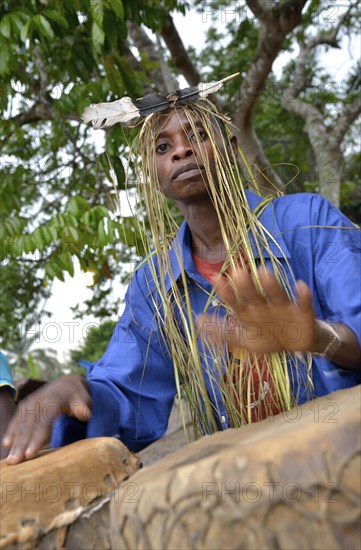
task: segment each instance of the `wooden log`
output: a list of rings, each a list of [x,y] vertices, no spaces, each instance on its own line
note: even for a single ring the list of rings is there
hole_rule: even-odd
[[[360,491],[361,487],[360,440],[360,386],[335,393],[308,403],[289,412],[240,429],[234,429],[203,438],[134,475],[131,480],[135,491],[131,498],[110,499],[110,547],[116,549],[261,549],[357,549],[361,548],[360,531]]]
[[[80,516],[85,519],[104,507],[106,509],[110,494],[140,467],[140,459],[129,451],[121,442],[113,438],[96,438],[80,441],[57,450],[43,452],[37,458],[9,467],[4,460],[0,462],[0,548],[64,548],[64,537],[69,535],[67,526],[72,525]],[[105,512],[95,514],[100,518]],[[47,543],[41,542],[45,536]],[[106,517],[108,523],[108,511]]]

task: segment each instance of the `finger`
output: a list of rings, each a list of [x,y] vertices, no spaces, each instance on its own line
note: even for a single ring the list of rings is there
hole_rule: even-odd
[[[14,420],[14,422],[10,429],[9,435],[5,435],[6,446],[11,447],[7,459],[7,464],[16,464],[21,462],[26,458],[33,458],[49,439],[53,422],[50,414],[45,416],[44,410],[42,416],[38,415],[37,418],[34,418],[33,410],[31,415],[23,406]],[[26,415],[31,418],[26,419]]]
[[[4,445],[10,449],[7,459],[7,464],[16,464],[35,455],[49,436],[54,417],[53,407],[43,408],[39,399],[40,391],[36,397],[28,397],[19,404],[16,414],[11,420],[4,439]]]
[[[25,450],[25,458],[32,458],[42,449],[49,439],[51,434],[52,422],[46,421],[37,426],[37,429],[32,431],[31,437],[29,438],[28,443]]]
[[[33,430],[33,426],[30,424],[25,424],[16,422],[14,426],[14,432],[11,432],[10,435],[5,437],[4,444],[5,445],[10,448],[6,461],[9,464],[16,464],[22,462],[25,458],[25,453],[32,436]]]
[[[80,398],[81,399],[73,401],[69,405],[69,409],[70,415],[76,418],[81,421],[85,422],[89,420],[90,420],[91,416],[92,413],[90,408],[86,402]]]
[[[77,389],[69,402],[65,412],[81,421],[85,422],[90,420],[92,413],[91,409],[92,403],[91,397],[88,390],[88,386],[86,385],[86,381],[82,380],[82,384],[78,385]],[[84,383],[86,386],[85,388]]]
[[[202,314],[197,319],[198,327],[199,327],[202,340],[211,347],[220,347],[219,351],[224,350],[224,346],[226,345],[234,347],[241,347],[246,344],[242,329],[242,325],[238,321],[234,322],[230,321],[228,317],[221,318],[217,316],[206,314]]]
[[[298,302],[298,306],[301,312],[305,314],[314,314],[312,295],[311,291],[307,284],[301,280],[296,281],[296,287]]]
[[[235,286],[231,278],[228,274],[226,274],[221,276],[215,281],[213,285],[216,292],[219,297],[224,304],[231,305],[237,302],[237,298]]]
[[[259,277],[261,285],[267,297],[268,303],[275,306],[285,306],[290,303],[290,299],[285,291],[272,273],[268,270],[261,268],[259,271]]]
[[[261,294],[260,292],[251,276],[243,270],[238,269],[234,271],[233,277],[234,283],[245,305],[251,305],[257,307],[262,307],[266,305],[265,295]]]
[[[11,423],[10,422],[5,433],[2,441],[2,445],[7,448],[10,448],[13,442],[14,436],[15,435],[14,432],[11,427]]]
[[[239,315],[243,312],[248,305],[256,307],[261,307],[265,306],[267,302],[264,295],[259,290],[256,286],[251,276],[244,269],[239,268],[232,270],[227,279],[223,277],[219,279],[215,282],[214,287],[219,297]]]

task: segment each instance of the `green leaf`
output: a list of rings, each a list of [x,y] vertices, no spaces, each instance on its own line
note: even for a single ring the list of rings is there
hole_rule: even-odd
[[[29,18],[23,13],[21,12],[14,12],[12,13],[11,14],[11,20],[13,28],[13,30],[15,26],[19,34],[21,32],[24,25],[24,21]]]
[[[93,215],[92,211],[86,211],[81,218],[81,222],[86,226],[93,228]]]
[[[108,239],[107,235],[105,231],[104,219],[103,219],[99,221],[98,228],[98,242],[101,247],[104,247],[107,243],[108,245]]]
[[[51,223],[55,226],[53,227],[57,227],[61,228],[64,227],[65,223],[65,217],[63,214],[59,213],[53,217],[53,218]]]
[[[115,239],[114,223],[113,222],[111,219],[108,219],[108,227],[107,225],[108,233],[108,243],[113,243]]]
[[[20,35],[21,40],[25,43],[28,37],[29,32],[32,25],[32,19],[29,19],[23,26]]]
[[[126,176],[123,164],[120,158],[118,157],[114,157],[112,161],[113,162],[113,166],[116,176],[118,184],[118,186],[121,190],[125,188],[125,182]]]
[[[104,67],[109,81],[113,92],[119,96],[123,95],[124,91],[124,86],[123,81],[120,75],[118,68],[116,68],[114,64],[111,56],[105,56],[103,60]]]
[[[45,273],[51,280],[55,278],[56,277],[56,273],[53,267],[53,262],[51,263],[47,263],[46,267],[45,268]]]
[[[94,21],[101,27],[103,20],[103,14],[104,16],[103,9],[103,1],[101,0],[90,0],[90,12]]]
[[[92,40],[94,47],[96,51],[100,51],[102,46],[103,46],[105,38],[105,33],[95,21],[92,24],[92,31],[91,29]]]
[[[74,275],[74,265],[71,253],[70,253],[69,249],[65,248],[63,248],[61,252],[61,257],[60,255],[61,262],[64,268],[70,275],[72,278]]]
[[[78,242],[79,240],[79,234],[77,230],[73,227],[69,225],[65,225],[62,230],[61,238],[63,243]]]
[[[50,40],[54,39],[54,33],[49,22],[44,16],[40,14],[41,15],[36,15],[32,18],[34,23],[37,27],[40,33]]]
[[[14,217],[10,217],[2,223],[1,230],[2,228],[2,237],[5,236],[13,237],[19,235],[22,231],[23,228],[25,224],[25,221],[19,217],[13,216]]]
[[[6,38],[10,38],[11,34],[11,30],[10,15],[7,14],[1,19],[0,24],[0,33]]]
[[[66,213],[65,215],[66,225],[69,225],[76,228],[77,226],[78,228],[78,219],[73,215],[69,213]]]
[[[82,197],[78,195],[77,196],[71,197],[66,207],[66,212],[73,215],[73,216],[77,217],[81,216],[84,212],[88,211],[90,207],[86,200]]]
[[[93,207],[92,211],[98,220],[105,217],[108,217],[109,213],[108,209],[105,207],[100,205],[96,205],[98,206]]]
[[[121,0],[108,0],[108,3],[112,10],[116,15],[116,17],[122,21],[124,21],[124,16],[125,16],[123,4]]]
[[[41,251],[45,249],[46,248],[46,244],[44,236],[43,228],[42,227],[38,227],[33,231],[31,235],[32,241],[35,247]]]
[[[0,58],[0,76],[4,76],[8,74],[9,73],[10,65],[10,50],[8,45],[5,40],[1,37],[0,44],[0,51],[1,49]]]
[[[45,273],[51,280],[55,278],[56,277],[60,280],[64,282],[64,277],[62,272],[62,268],[59,265],[56,260],[52,258],[46,265],[45,268]]]
[[[57,231],[55,227],[53,226],[41,226],[43,227],[39,228],[44,242],[47,246],[53,243],[57,238]]]
[[[113,52],[113,56],[127,90],[128,95],[138,95],[138,91],[139,92],[137,79],[135,71],[131,68],[124,58],[124,57],[120,56],[117,52]]]
[[[35,248],[34,243],[31,236],[27,234],[23,236],[23,248],[25,253],[31,253],[35,252]]]
[[[55,227],[50,225],[47,228],[48,231],[51,237],[51,242],[56,240],[58,236],[58,233]]]
[[[69,26],[67,21],[60,12],[60,11],[56,9],[49,8],[43,11],[43,15],[47,18],[59,24],[62,28],[67,29]]]

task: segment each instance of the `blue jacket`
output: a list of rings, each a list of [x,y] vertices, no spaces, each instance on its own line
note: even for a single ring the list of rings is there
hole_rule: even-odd
[[[161,298],[154,289],[154,282],[149,266],[146,262],[134,274],[126,295],[126,305],[105,354],[88,374],[88,382],[93,404],[91,420],[86,424],[65,416],[57,420],[53,433],[52,446],[60,446],[84,437],[117,436],[133,451],[138,451],[162,436],[166,429],[176,389],[172,361],[158,328],[157,311],[162,312]],[[317,318],[346,324],[354,331],[361,344],[361,234],[339,210],[319,195],[299,194],[277,198],[263,210],[258,218],[276,241],[278,246],[271,245],[273,253],[279,258],[288,274],[291,268],[295,280],[301,279],[307,283],[313,295],[313,303]],[[184,221],[169,252],[173,276],[177,280],[182,270],[175,250],[181,250],[184,269],[187,275],[193,312],[195,316],[202,312],[212,287],[196,270],[192,257],[189,226]],[[315,397],[321,396],[336,390],[361,383],[361,366],[359,371],[343,369],[322,357],[314,356],[312,373]],[[228,427],[226,413],[219,394],[214,392],[220,414],[219,425],[220,429]],[[261,198],[248,191],[247,198],[251,209],[255,209]],[[208,310],[223,309],[215,299]],[[300,391],[299,403],[306,401],[310,396]],[[255,258],[259,256],[251,235],[251,242]],[[165,281],[168,291],[172,284],[170,279]],[[288,267],[281,252],[288,258]],[[263,251],[266,262],[269,254]]]

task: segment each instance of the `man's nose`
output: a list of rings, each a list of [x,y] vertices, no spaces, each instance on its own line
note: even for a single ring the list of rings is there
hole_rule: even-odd
[[[179,139],[174,145],[173,148],[172,156],[172,160],[180,160],[187,157],[192,156],[194,153],[192,146],[189,140],[185,135],[184,138]]]

